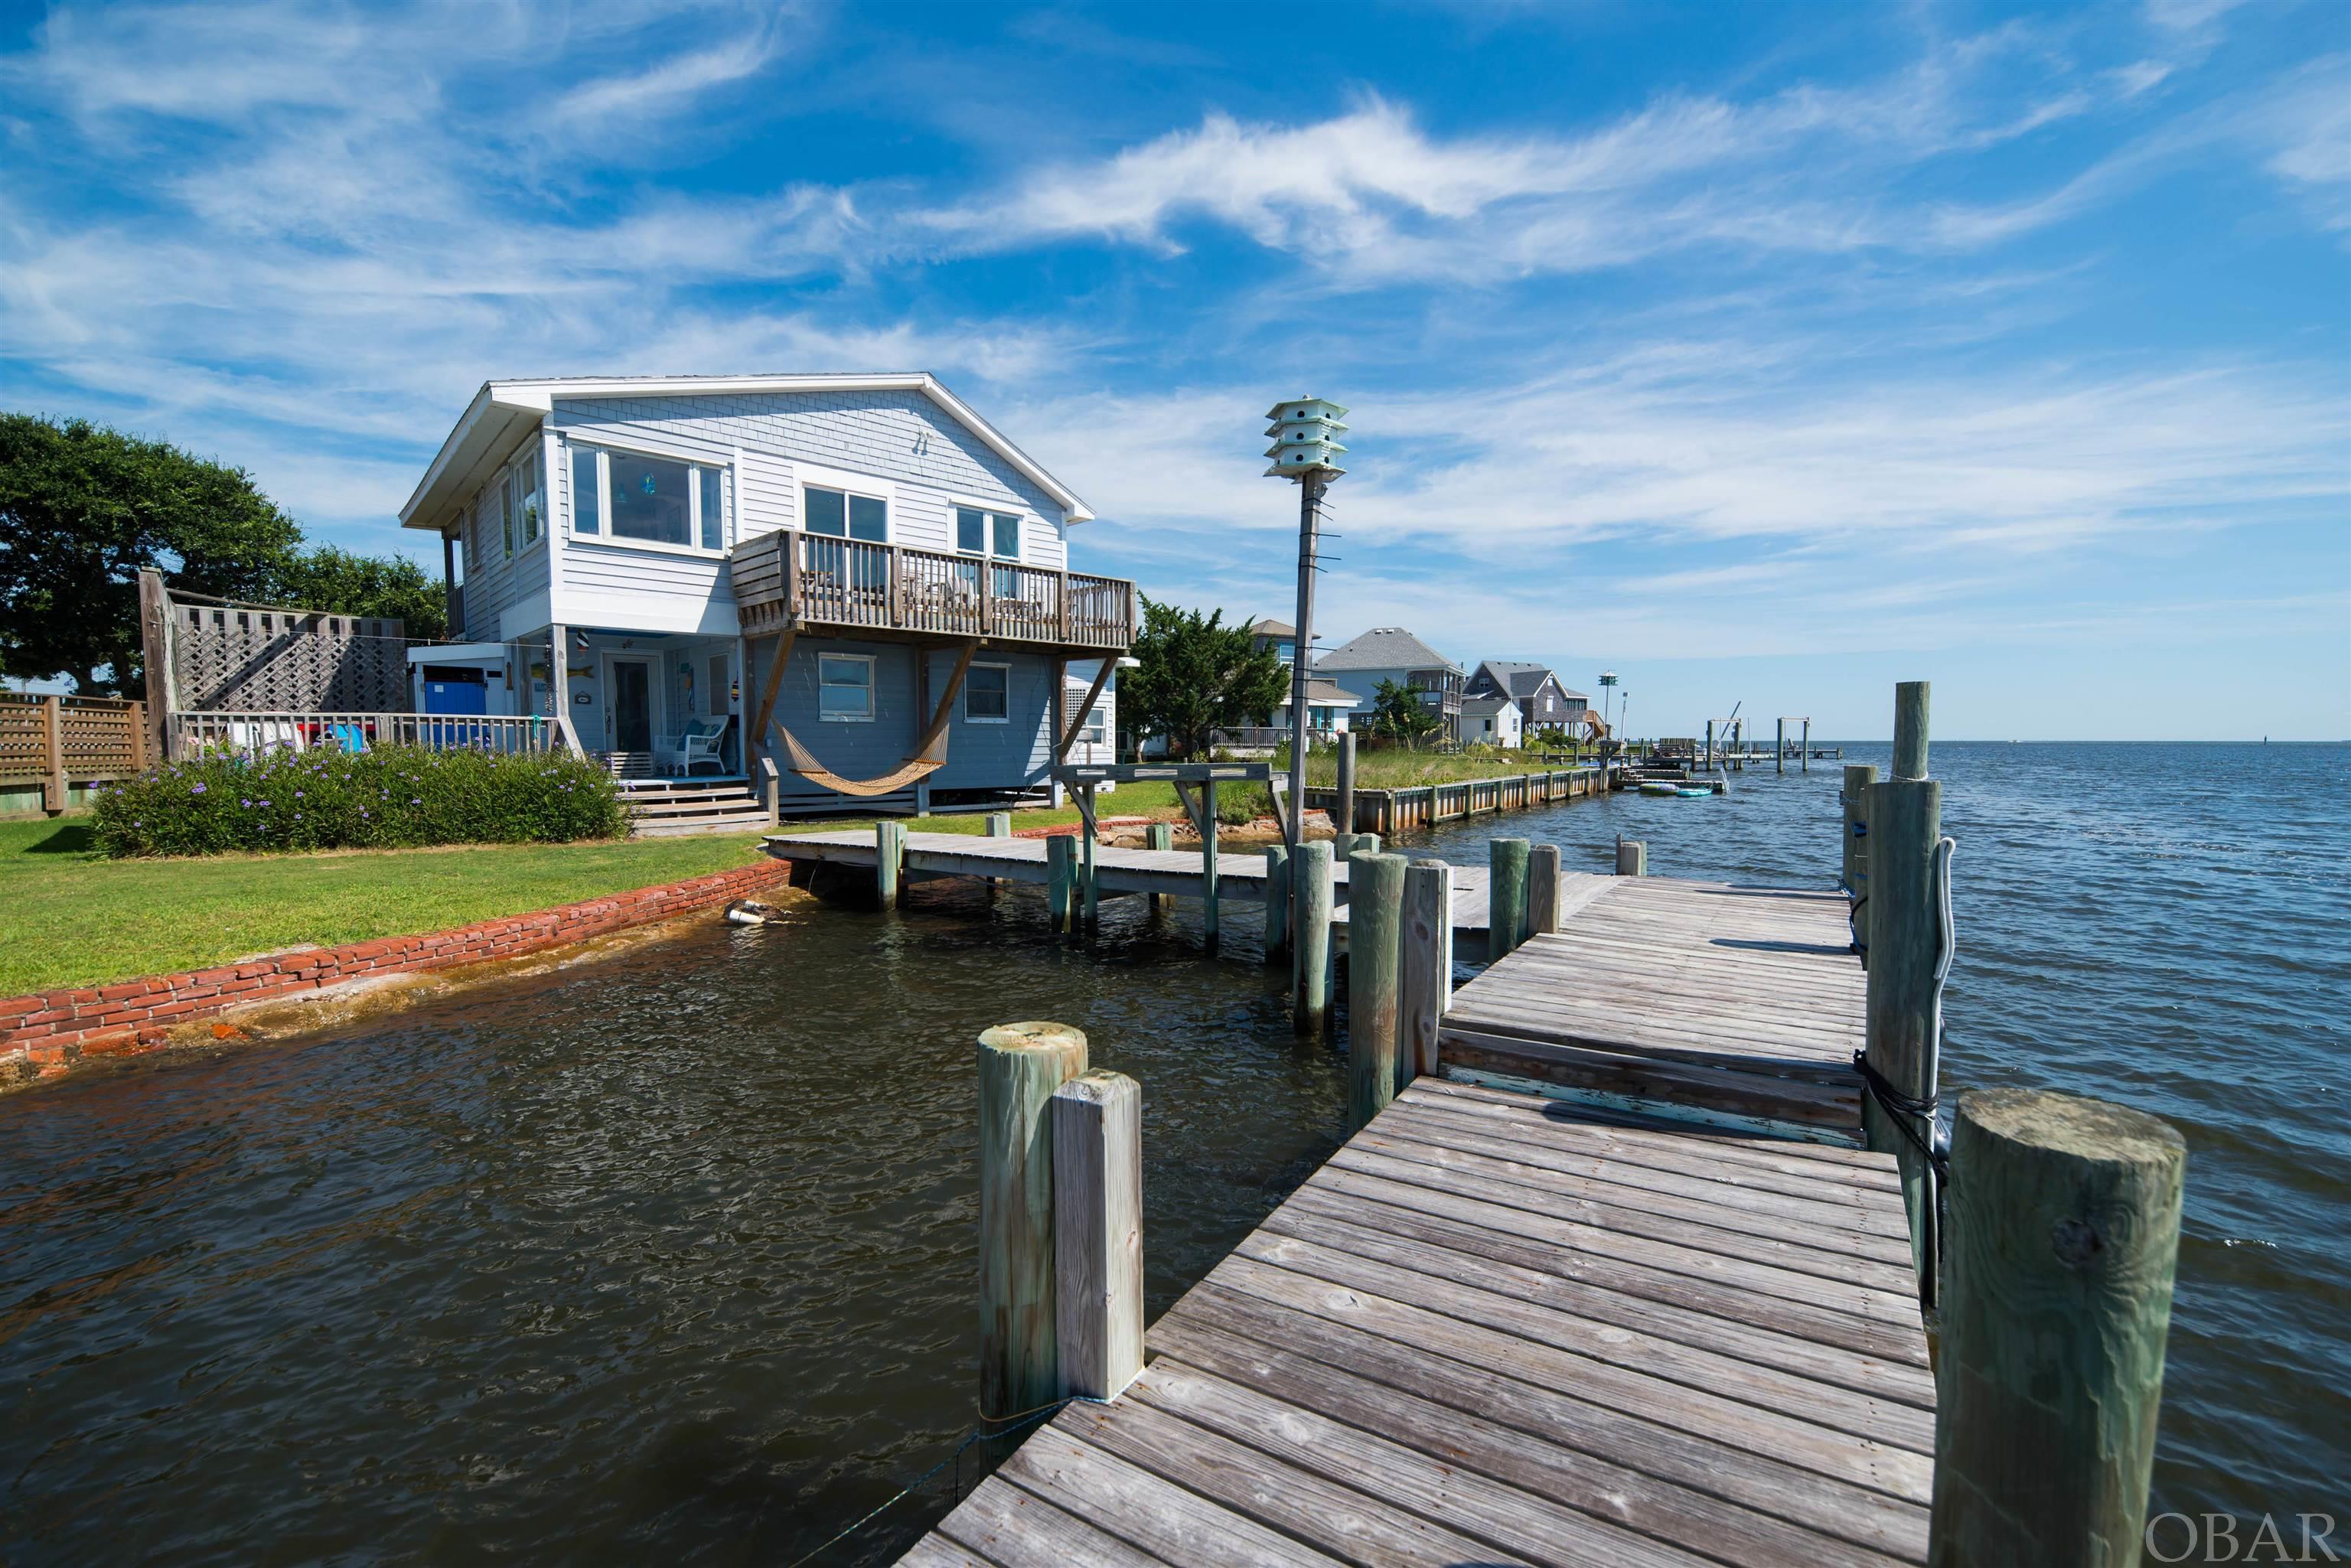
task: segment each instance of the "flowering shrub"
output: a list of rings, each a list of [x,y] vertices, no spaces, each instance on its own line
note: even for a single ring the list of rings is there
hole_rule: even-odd
[[[102,790],[96,803],[97,841],[110,856],[196,855],[228,852],[405,847],[466,842],[561,841],[617,837],[627,831],[626,815],[612,778],[591,761],[567,754],[504,754],[386,745],[355,755],[328,748],[210,753],[170,763]]]

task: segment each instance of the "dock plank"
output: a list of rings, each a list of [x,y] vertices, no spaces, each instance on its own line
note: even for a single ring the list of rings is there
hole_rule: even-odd
[[[1560,932],[1538,936],[1456,992],[1440,1037],[1440,1077],[1418,1079],[1345,1144],[1149,1330],[1150,1365],[1120,1400],[1062,1408],[945,1521],[934,1542],[1006,1568],[1049,1561],[1270,1563],[1891,1565],[1925,1560],[1936,1406],[1894,1160],[1855,1147],[1859,1090],[1851,1063],[1865,992],[1836,894],[1572,873]],[[1485,929],[1483,876],[1456,896],[1456,925]],[[1162,852],[1120,874],[1195,878]]]

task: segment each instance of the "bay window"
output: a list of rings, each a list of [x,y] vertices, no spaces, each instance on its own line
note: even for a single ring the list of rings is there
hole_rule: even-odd
[[[606,535],[614,539],[719,552],[726,547],[725,470],[680,460],[582,444],[571,446],[572,531],[586,536]]]

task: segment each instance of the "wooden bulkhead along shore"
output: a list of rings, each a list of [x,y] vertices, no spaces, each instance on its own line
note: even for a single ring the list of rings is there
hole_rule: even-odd
[[[1646,845],[1625,845],[1616,877],[1562,873],[1555,848],[1498,838],[1486,868],[1413,862],[1358,844],[1342,868],[1322,842],[1261,857],[1092,858],[1100,891],[1178,876],[1277,901],[1269,937],[1290,955],[1303,1034],[1328,1027],[1329,904],[1348,887],[1347,1032],[1352,1137],[1146,1333],[1142,1321],[1141,1086],[1088,1065],[1083,1034],[1053,1023],[1003,1025],[979,1040],[983,1423],[1027,1436],[903,1561],[915,1564],[1889,1564],[2046,1568],[2139,1560],[2185,1162],[2168,1124],[2110,1103],[2020,1090],[1967,1096],[1945,1134],[1936,1103],[1941,989],[1955,951],[1938,787],[1926,773],[1926,687],[1899,687],[1894,767],[1840,796],[1840,887],[1829,892],[1647,878]],[[1452,945],[1467,931],[1485,941],[1487,968],[1455,990]],[[946,849],[893,848],[883,834],[875,871]]]

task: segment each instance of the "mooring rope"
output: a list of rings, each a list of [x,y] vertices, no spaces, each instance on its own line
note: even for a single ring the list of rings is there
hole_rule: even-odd
[[[1072,1403],[1110,1404],[1110,1400],[1086,1396],[1060,1398],[1004,1417],[992,1417],[981,1410],[982,1427],[971,1430],[946,1457],[832,1536],[788,1564],[786,1568],[799,1568],[873,1521],[877,1517],[919,1490],[952,1463],[957,1469],[956,1495],[961,1496],[960,1460],[964,1451],[976,1443],[1006,1437],[1038,1424]],[[990,1424],[998,1427],[995,1431],[986,1429]]]

